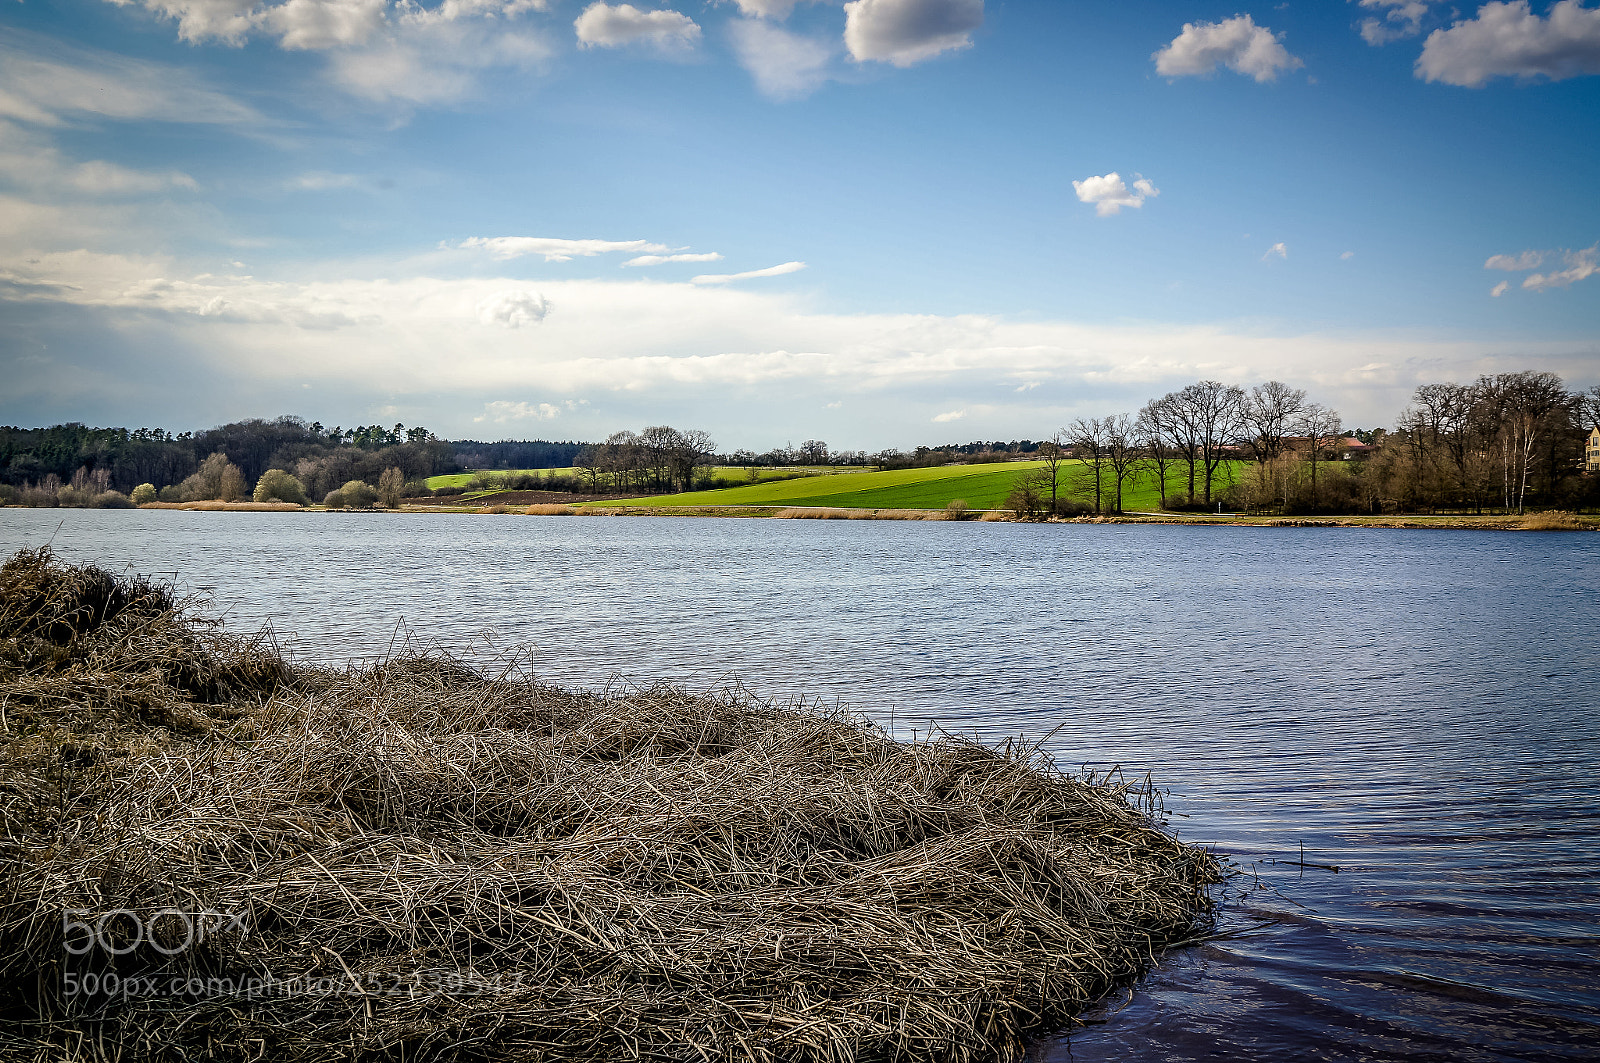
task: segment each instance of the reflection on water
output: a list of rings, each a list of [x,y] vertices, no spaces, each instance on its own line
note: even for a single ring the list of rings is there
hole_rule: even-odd
[[[1171,957],[1133,992],[1105,1002],[1082,1031],[1039,1046],[1051,1060],[1536,1060],[1593,1058],[1600,1036],[1600,735],[1593,704],[1600,685],[1600,536],[1427,531],[593,518],[0,510],[0,547],[40,544],[52,535],[62,556],[175,575],[243,629],[269,622],[293,652],[323,658],[382,655],[410,630],[460,651],[489,656],[526,643],[543,675],[566,684],[668,678],[699,686],[736,680],[761,693],[837,697],[898,727],[1044,736],[1062,762],[1155,772],[1182,837],[1227,851],[1241,867],[1226,919],[1238,935]]]

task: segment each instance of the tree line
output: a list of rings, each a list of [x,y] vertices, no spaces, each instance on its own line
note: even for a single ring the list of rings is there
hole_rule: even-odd
[[[1559,376],[1541,370],[1485,375],[1470,384],[1421,384],[1393,429],[1347,430],[1337,410],[1278,380],[1248,388],[1206,379],[1148,401],[1136,414],[1078,418],[1038,446],[1034,456],[1043,466],[1019,481],[1009,506],[1028,515],[1077,512],[1122,512],[1125,491],[1137,482],[1156,485],[1163,509],[1210,509],[1213,505],[1257,511],[1312,512],[1524,511],[1530,504],[1581,507],[1600,503],[1600,477],[1585,472],[1580,461],[1585,433],[1600,425],[1600,385],[1585,392],[1568,390]],[[1069,460],[1076,475],[1062,485]]]

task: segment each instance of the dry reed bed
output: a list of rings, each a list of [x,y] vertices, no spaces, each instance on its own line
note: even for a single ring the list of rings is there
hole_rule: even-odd
[[[1217,862],[1160,831],[1122,789],[1061,775],[1033,749],[940,738],[904,743],[845,713],[662,687],[581,693],[552,688],[515,669],[487,677],[442,656],[417,656],[344,672],[290,667],[269,644],[231,639],[186,617],[163,587],[60,564],[45,551],[17,554],[0,573],[0,1054],[30,1059],[329,1059],[817,1061],[1020,1059],[1027,1034],[1065,1025],[1087,1003],[1150,966],[1163,947],[1206,932]],[[113,912],[98,944],[63,923]],[[186,916],[225,912],[185,947]]]

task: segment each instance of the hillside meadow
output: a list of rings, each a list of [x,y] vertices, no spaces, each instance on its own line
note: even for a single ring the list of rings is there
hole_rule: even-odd
[[[663,508],[741,506],[782,506],[878,509],[944,509],[952,500],[961,499],[972,509],[1002,509],[1018,478],[1043,466],[1041,462],[1009,462],[1005,463],[851,473],[778,481],[731,488],[590,503],[594,507]],[[1068,462],[1061,471],[1061,494],[1093,502],[1093,473],[1081,463]],[[1141,477],[1123,487],[1124,510],[1156,510],[1161,498],[1153,477]],[[1169,471],[1168,492],[1177,490],[1180,478]],[[1102,506],[1110,508],[1114,497],[1108,492]],[[1222,479],[1225,469],[1216,482],[1218,488],[1231,480]]]

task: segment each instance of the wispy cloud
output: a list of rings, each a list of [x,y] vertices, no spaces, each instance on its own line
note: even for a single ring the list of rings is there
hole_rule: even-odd
[[[1262,256],[1263,261],[1271,260],[1274,256],[1285,261],[1287,257],[1287,247],[1286,243],[1280,241],[1272,245]]]
[[[1563,288],[1594,275],[1597,271],[1597,261],[1600,257],[1600,242],[1590,247],[1576,250],[1566,249],[1558,251],[1526,250],[1516,254],[1495,254],[1485,261],[1484,268],[1509,272],[1526,272],[1539,269],[1551,256],[1559,256],[1565,268],[1548,272],[1533,272],[1521,282],[1520,287],[1526,290],[1541,291]],[[1501,281],[1489,293],[1495,297],[1503,296],[1511,287],[1510,281]]]
[[[541,255],[547,263],[568,261],[575,257],[591,257],[614,252],[663,252],[671,250],[665,246],[642,240],[612,241],[593,239],[570,239],[535,237],[474,237],[461,242],[460,247],[464,249],[480,249],[488,252],[493,259],[504,261],[530,255]]]
[[[1543,251],[1527,250],[1515,255],[1499,254],[1489,257],[1484,264],[1485,269],[1519,272],[1538,268],[1543,262],[1545,255]]]
[[[791,261],[763,269],[730,274],[710,275],[699,275],[692,278],[691,283],[698,285],[718,285],[752,279],[776,276],[797,272],[806,268],[806,263],[798,261]]]
[[[643,255],[630,259],[622,264],[623,267],[644,267],[674,263],[698,263],[720,261],[724,257],[715,251],[705,253],[681,253],[662,255]]]

